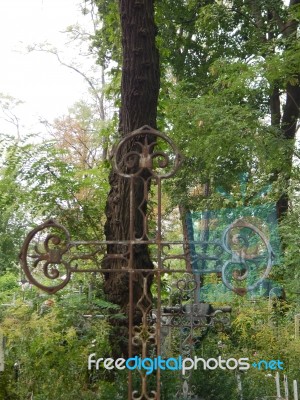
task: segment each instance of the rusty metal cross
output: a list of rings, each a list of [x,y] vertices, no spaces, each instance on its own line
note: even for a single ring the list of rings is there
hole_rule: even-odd
[[[129,357],[138,350],[142,358],[148,357],[150,347],[158,357],[162,352],[162,338],[166,326],[190,326],[184,342],[193,345],[193,332],[206,324],[207,318],[213,317],[199,301],[198,294],[200,287],[199,271],[194,267],[199,259],[203,259],[204,255],[190,250],[200,244],[199,240],[190,239],[188,244],[185,240],[165,240],[162,227],[162,182],[175,174],[181,163],[182,158],[173,141],[164,134],[147,126],[143,126],[122,139],[114,151],[113,168],[118,175],[128,180],[130,189],[129,204],[130,222],[128,240],[118,241],[97,240],[89,241],[74,241],[65,227],[51,219],[33,229],[26,238],[21,251],[20,259],[23,270],[30,283],[50,294],[54,294],[65,287],[72,278],[72,274],[92,272],[101,274],[112,273],[112,269],[106,268],[108,259],[123,259],[125,267],[114,269],[113,273],[128,274],[129,283],[128,304],[128,353]],[[229,232],[239,227],[247,227],[258,234],[267,248],[266,268],[257,284],[267,276],[272,265],[272,249],[266,237],[254,226],[241,221],[236,221],[225,229],[221,241],[217,244],[233,257],[227,261],[221,270],[223,281],[227,287],[236,292],[252,290],[256,285],[239,289],[234,287],[228,280],[225,273],[230,263],[242,263],[245,268],[244,275],[237,277],[239,282],[246,278],[248,269],[245,258],[230,247],[228,239]],[[129,371],[128,400],[159,400],[161,396],[161,372],[158,368],[156,375],[156,387],[147,388],[147,375],[142,371],[138,371],[141,383],[138,389],[133,387],[132,371]],[[162,300],[162,278],[173,276],[176,288],[181,294],[181,304],[172,306]],[[134,247],[141,244],[149,246],[155,267],[151,269],[147,268],[135,269],[133,260],[134,254]],[[148,189],[150,181],[155,185],[156,205],[154,216],[155,229],[150,233],[148,220],[149,216],[144,213],[142,205],[144,201],[148,201]],[[135,204],[133,200],[136,180],[143,181],[144,192],[141,204]],[[133,283],[137,273],[143,286],[142,294],[137,302],[133,302]],[[137,208],[143,221],[143,234],[138,238],[134,229],[134,220]],[[152,301],[148,297],[147,288],[153,279],[156,285],[156,306],[154,311]],[[133,315],[136,308],[140,310],[142,325],[134,326]],[[190,392],[185,379],[179,393],[187,399]],[[115,245],[116,254],[108,254],[106,250],[108,245]],[[134,150],[128,145],[136,140]]]

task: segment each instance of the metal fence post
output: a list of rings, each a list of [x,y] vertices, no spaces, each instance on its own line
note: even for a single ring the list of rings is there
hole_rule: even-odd
[[[296,314],[294,318],[295,318],[295,340],[299,339],[300,322],[300,314]]]
[[[285,374],[284,377],[284,384],[285,396],[285,400],[288,400],[289,398],[288,382],[287,376]]]
[[[276,386],[276,392],[277,400],[281,400],[280,384],[280,379],[279,372],[276,372],[275,378]]]
[[[295,381],[294,379],[293,384],[294,400],[299,400],[298,397],[298,385],[296,379]]]
[[[0,333],[0,372],[3,372],[4,370],[4,338],[2,333]]]

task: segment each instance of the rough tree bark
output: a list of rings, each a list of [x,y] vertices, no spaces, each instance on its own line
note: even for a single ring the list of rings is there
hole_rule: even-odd
[[[154,0],[119,0],[119,5],[121,24],[123,59],[121,93],[121,106],[119,116],[119,131],[121,137],[145,125],[156,128],[157,105],[160,81],[159,70],[159,56],[155,44],[156,29],[154,21]],[[105,227],[106,240],[120,241],[129,239],[129,184],[127,179],[121,178],[112,170],[109,181],[111,187],[106,204],[106,213],[107,221]],[[108,273],[105,277],[104,291],[110,301],[119,305],[122,311],[127,311],[129,298],[128,277],[126,273]],[[139,245],[134,248],[134,268],[153,268],[147,246]],[[124,339],[128,337],[125,323],[117,326],[113,336],[121,338],[114,351],[127,354],[127,345]],[[142,294],[141,278],[137,275],[134,284],[133,298],[136,303]],[[138,180],[135,185],[135,204],[141,204],[143,197],[143,191],[142,182]],[[137,237],[141,236],[142,226],[141,216],[137,210],[134,219],[134,228]],[[108,260],[104,268],[117,269],[124,267],[126,260]],[[107,252],[111,254],[120,252],[120,246],[108,245]],[[134,316],[134,324],[140,323],[140,317],[137,312]],[[136,144],[133,140],[129,145],[127,151],[133,150]],[[143,210],[145,213],[147,204],[143,203]],[[148,290],[150,295],[150,280]]]
[[[286,167],[283,175],[288,187],[291,176],[293,154],[297,129],[297,121],[299,120],[300,100],[300,73],[298,73],[293,82],[294,83],[288,82],[285,89],[286,95],[285,102],[283,108],[283,112],[281,112],[280,99],[280,91],[276,83],[274,86],[270,99],[271,123],[274,127],[278,128],[283,138],[288,144],[287,149],[284,154]],[[290,41],[297,41],[297,31],[299,26],[299,22],[290,18],[286,21],[282,21],[274,11],[270,10],[270,17],[278,26],[283,36],[287,40],[286,50],[288,50]],[[289,206],[289,198],[287,190],[284,190],[277,202],[276,206],[277,210],[277,216],[279,220],[287,213]],[[290,8],[300,3],[300,0],[290,0],[289,8]],[[273,39],[273,35],[269,33],[269,39]],[[275,179],[277,179],[279,174],[275,173]]]

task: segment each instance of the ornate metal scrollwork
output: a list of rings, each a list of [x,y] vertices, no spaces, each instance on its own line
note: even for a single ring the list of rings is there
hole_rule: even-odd
[[[65,287],[69,281],[71,276],[70,266],[68,262],[63,259],[64,254],[69,250],[70,235],[66,228],[59,224],[54,220],[50,219],[32,230],[27,236],[23,245],[20,255],[20,259],[24,272],[30,283],[47,292],[52,294]],[[52,282],[56,280],[56,284],[48,286],[45,281]],[[36,274],[37,270],[41,273]],[[59,283],[58,279],[63,281]]]
[[[121,176],[128,178],[135,176],[139,176],[146,168],[150,174],[151,178],[165,179],[174,175],[179,167],[181,162],[181,156],[172,140],[164,134],[146,125],[129,134],[121,140],[115,150],[114,165],[115,171]],[[132,140],[138,138],[139,140],[134,141],[135,150],[127,150]],[[160,145],[160,140],[163,144],[162,149],[159,149]],[[133,166],[137,167],[132,171]],[[169,149],[166,149],[166,145],[168,145]],[[127,171],[131,170],[129,174]]]
[[[268,215],[272,215],[267,207],[250,208],[246,208],[238,211],[245,215],[232,221],[232,212],[224,210],[212,212],[211,219],[211,228],[207,228],[206,237],[203,241],[203,234],[201,229],[202,218],[201,213],[187,214],[187,221],[190,257],[193,271],[201,276],[206,274],[217,273],[221,276],[223,284],[229,289],[239,295],[243,295],[258,288],[268,276],[275,261],[275,253],[272,246],[278,247],[276,241],[276,231],[273,225],[269,225],[269,222],[256,215],[267,209]],[[233,222],[228,224],[228,220]],[[200,224],[200,228],[196,227]]]
[[[273,250],[269,241],[263,232],[254,225],[240,218],[228,226],[224,231],[222,237],[222,246],[227,253],[231,255],[231,260],[226,261],[222,268],[222,280],[226,287],[240,295],[243,295],[259,286],[262,282],[269,274],[272,267],[274,256]],[[250,263],[254,263],[257,269],[262,262],[265,266],[262,276],[253,283],[245,287],[238,287],[229,282],[228,275],[229,267],[236,265],[236,269],[233,269],[232,278],[238,282],[242,282],[246,280],[249,275],[251,266]],[[246,228],[257,235],[261,242],[264,254],[259,254],[259,250],[257,247],[251,252],[247,251],[249,248],[249,243],[246,236],[236,232],[230,240],[229,239],[230,233],[235,229],[240,230]],[[242,273],[237,273],[238,269]]]
[[[147,390],[146,381],[146,379],[144,375],[142,378],[142,385],[141,392],[139,392],[136,390],[135,389],[132,393],[132,400],[159,400],[157,396],[156,391],[150,391],[150,394]]]

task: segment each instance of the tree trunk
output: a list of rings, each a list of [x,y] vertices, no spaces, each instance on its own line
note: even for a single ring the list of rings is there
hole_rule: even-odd
[[[121,96],[121,106],[119,116],[119,130],[121,138],[146,124],[156,129],[157,106],[160,80],[159,75],[159,58],[155,43],[156,28],[154,21],[154,0],[119,0],[120,11],[123,57]],[[109,180],[111,186],[106,205],[106,213],[107,221],[105,225],[106,240],[120,241],[129,239],[129,180],[119,176],[112,170]],[[129,299],[128,273],[108,273],[105,277],[104,290],[109,301],[120,305],[122,311],[127,312]],[[134,256],[133,265],[134,269],[145,268],[153,268],[148,249],[146,245],[139,245],[134,247]],[[142,213],[146,213],[147,203],[144,199],[144,184],[143,179],[137,179],[134,184],[134,205],[141,205]],[[120,337],[119,345],[114,349],[120,353],[127,354],[127,347],[125,338],[127,337],[127,322],[122,326],[118,323],[117,331],[113,332],[114,337]],[[143,219],[140,211],[135,206],[134,225],[135,237],[143,237]],[[136,274],[133,286],[133,301],[135,305],[140,298],[143,289],[140,274]],[[114,270],[126,267],[127,259],[108,259],[104,267]],[[107,250],[108,255],[117,253],[124,252],[124,246],[118,245],[108,245]],[[138,138],[130,141],[125,151],[135,150]],[[134,325],[140,323],[141,316],[136,311],[133,318]],[[151,299],[150,290],[151,278],[148,284],[148,293]]]
[[[296,132],[297,130],[297,122],[299,118],[300,96],[300,84],[298,83],[295,85],[288,84],[287,87],[286,101],[283,115],[281,123],[281,130],[284,138],[287,142],[287,149],[285,150],[286,168],[284,172],[284,177],[287,183],[289,182],[291,177],[291,173]],[[279,220],[287,213],[289,205],[289,196],[286,190],[280,197],[277,203],[277,216]],[[298,77],[298,82],[300,82],[300,73]]]
[[[276,83],[275,83],[270,100],[271,120],[272,126],[278,127],[287,144],[284,149],[285,165],[285,169],[282,173],[288,188],[290,182],[293,158],[293,154],[297,129],[297,122],[299,118],[300,100],[300,74],[298,73],[293,83],[288,82],[286,86],[286,96],[285,103],[282,114],[280,110],[280,92]],[[299,24],[297,21],[292,19],[285,22],[281,21],[277,15],[270,10],[270,14],[278,24],[284,37],[287,41],[286,50],[289,49],[290,40],[297,41],[297,32]],[[289,201],[288,190],[285,189],[278,200],[276,205],[277,211],[277,217],[279,221],[287,213],[289,206]],[[289,7],[295,6],[296,4],[300,4],[300,0],[291,0]],[[274,178],[277,180],[279,173],[275,171]],[[269,34],[270,40],[274,36]]]

